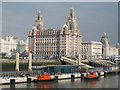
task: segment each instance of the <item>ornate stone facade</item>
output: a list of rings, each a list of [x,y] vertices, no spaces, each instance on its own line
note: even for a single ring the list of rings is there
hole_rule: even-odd
[[[101,38],[102,46],[102,50],[103,58],[107,58],[108,55],[109,57],[110,44],[110,40],[108,38],[107,34],[105,32]]]
[[[104,59],[108,58],[112,56],[118,56],[118,48],[114,47],[111,47],[110,45],[110,41],[106,33],[105,32],[101,38],[102,46],[102,55]]]
[[[35,21],[34,27],[32,29],[29,33],[28,38],[29,36],[29,47],[31,48],[30,50],[33,54],[35,56],[40,56],[57,57],[57,58],[61,56],[71,57],[75,58],[79,56],[77,55],[81,53],[81,37],[78,25],[76,19],[75,13],[72,7],[70,10],[69,16],[68,16],[66,24],[62,26],[63,27],[59,30],[49,29],[45,29],[44,26],[43,18],[40,11],[38,13],[37,17]],[[37,39],[36,36],[38,32],[39,29],[40,30],[40,34],[39,32]],[[34,45],[31,44],[33,43]]]
[[[118,42],[116,46],[116,47],[118,50],[118,56],[120,56],[120,44]]]

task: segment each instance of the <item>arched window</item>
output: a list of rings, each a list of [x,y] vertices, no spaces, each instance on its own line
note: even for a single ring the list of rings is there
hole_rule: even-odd
[[[40,29],[40,23],[37,27],[37,29]]]
[[[65,34],[65,29],[63,32],[64,36]]]
[[[72,30],[72,24],[70,24],[70,30]]]
[[[40,19],[39,15],[38,17],[38,21]]]

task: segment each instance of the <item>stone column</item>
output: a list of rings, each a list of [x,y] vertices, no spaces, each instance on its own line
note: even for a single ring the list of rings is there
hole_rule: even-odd
[[[81,55],[79,53],[78,58],[78,64],[82,63],[81,62]]]
[[[19,72],[19,53],[17,51],[16,56],[16,71]]]
[[[32,70],[32,55],[33,54],[29,53],[29,57],[28,66],[28,71],[31,72]]]

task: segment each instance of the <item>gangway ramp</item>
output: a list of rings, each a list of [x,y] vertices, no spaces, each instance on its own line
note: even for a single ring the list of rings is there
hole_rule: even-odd
[[[93,68],[95,68],[91,66],[80,62],[79,64],[77,60],[75,60],[65,57],[61,57],[61,61],[62,61],[75,65],[80,65],[88,69]]]
[[[111,61],[105,60],[89,60],[89,62],[96,64],[98,64],[103,66],[112,67],[110,66],[115,66],[116,64]]]

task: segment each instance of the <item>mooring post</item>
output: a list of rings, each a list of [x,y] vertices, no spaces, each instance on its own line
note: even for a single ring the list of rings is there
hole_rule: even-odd
[[[58,80],[58,76],[55,76],[56,80]]]
[[[10,90],[14,89],[13,90],[15,89],[15,79],[10,79]]]
[[[15,84],[15,79],[10,79],[10,84]]]
[[[75,75],[71,75],[71,79],[74,79],[75,77]]]
[[[27,81],[28,83],[31,82],[31,78],[27,78]]]

